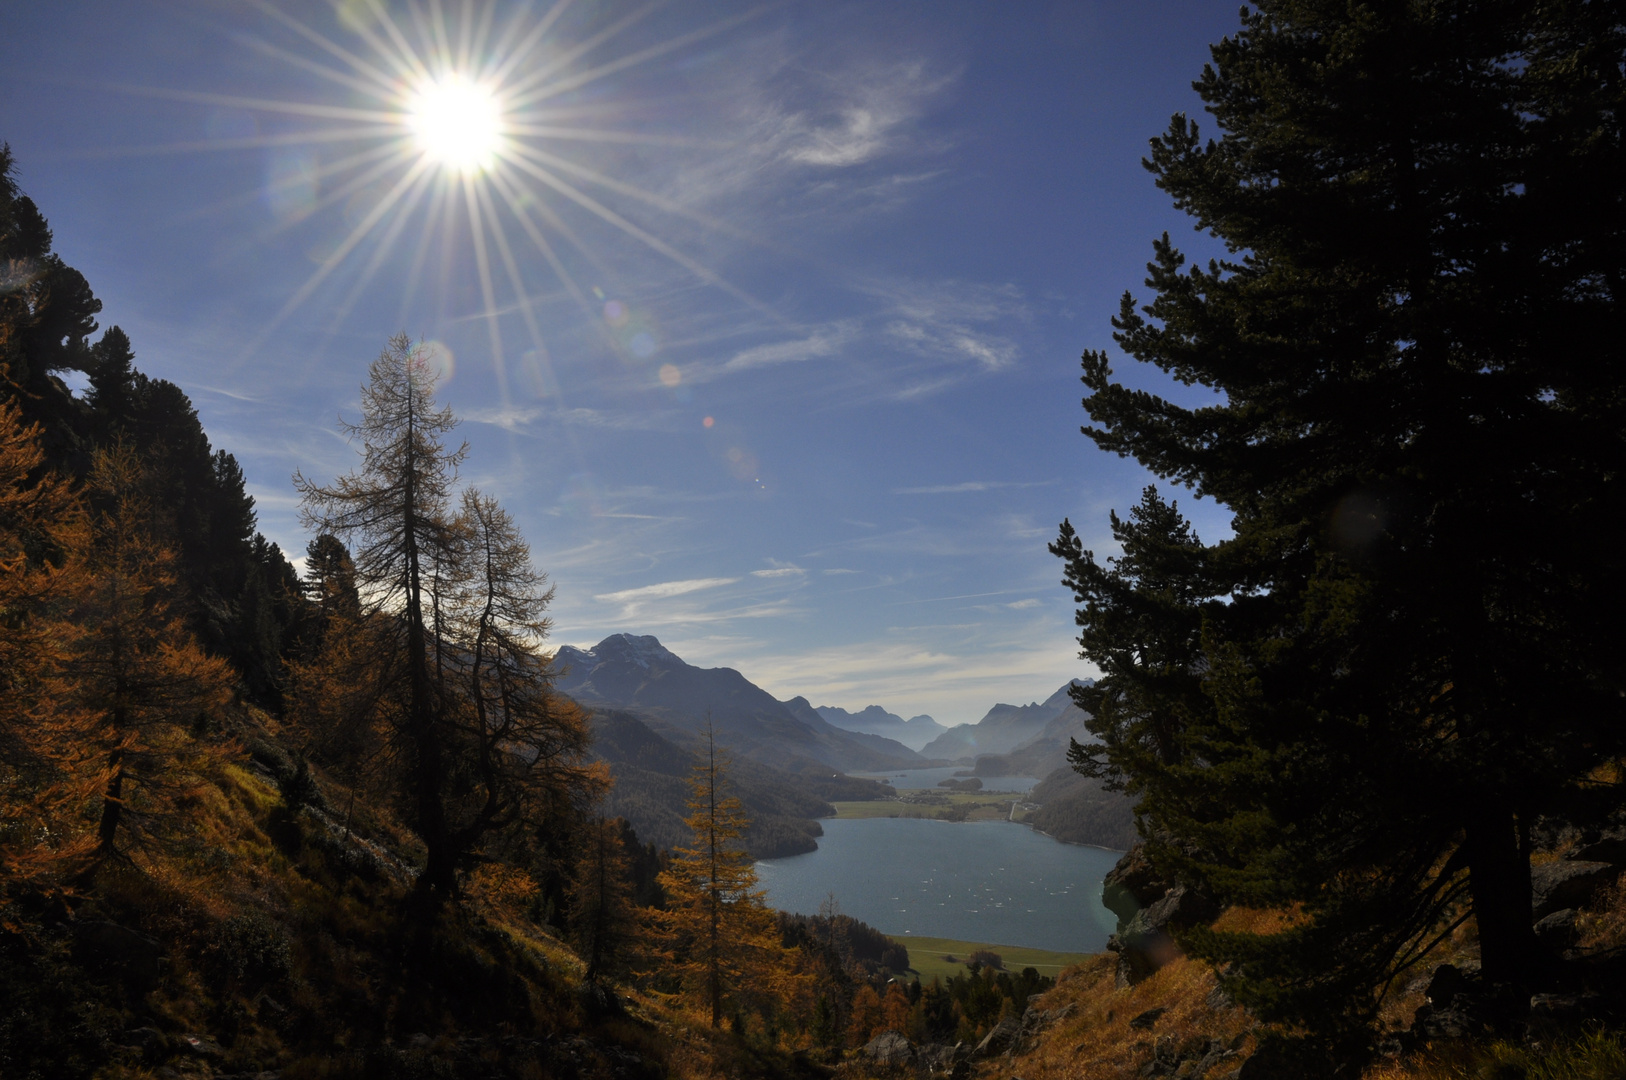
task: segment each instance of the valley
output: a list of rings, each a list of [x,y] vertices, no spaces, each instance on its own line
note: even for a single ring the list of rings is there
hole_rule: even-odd
[[[731,780],[752,824],[745,840],[753,858],[778,858],[817,851],[830,818],[924,818],[961,822],[1031,822],[1045,834],[1063,842],[1123,850],[1135,841],[1129,802],[1069,770],[1065,757],[1069,739],[1089,737],[1064,685],[1044,700],[1021,706],[995,704],[979,722],[944,729],[927,715],[904,720],[875,705],[853,712],[829,706],[813,707],[801,696],[782,702],[732,668],[695,668],[649,635],[616,634],[587,649],[563,646],[553,660],[562,673],[556,686],[592,712],[594,752],[618,781],[605,802],[606,813],[627,818],[641,838],[665,849],[683,841],[685,781],[708,726],[731,759]],[[1040,791],[1012,815],[1011,798],[992,794]],[[880,732],[890,732],[919,743],[920,751]],[[981,789],[948,791],[947,784]]]

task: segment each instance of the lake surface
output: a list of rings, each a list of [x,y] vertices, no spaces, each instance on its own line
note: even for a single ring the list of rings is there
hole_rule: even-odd
[[[970,771],[964,766],[941,767],[906,770],[882,773],[852,773],[848,775],[885,781],[898,790],[935,789],[941,780],[952,778],[963,779],[967,777],[955,777],[956,773]],[[1036,778],[1022,776],[1018,777],[981,777],[984,791],[1017,792],[1028,792],[1039,782]]]
[[[1100,902],[1101,882],[1122,853],[1061,843],[1023,825],[997,821],[956,823],[904,818],[824,819],[818,851],[756,863],[759,883],[766,888],[771,907],[812,915],[833,892],[841,911],[890,934],[931,936],[1063,951],[1094,952],[1103,950],[1117,920]]]

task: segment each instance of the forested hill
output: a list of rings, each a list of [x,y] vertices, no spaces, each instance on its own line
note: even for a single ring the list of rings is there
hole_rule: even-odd
[[[306,617],[298,576],[281,549],[257,531],[253,499],[246,492],[244,474],[231,452],[213,447],[187,394],[175,384],[140,373],[132,340],[115,324],[93,341],[102,307],[87,281],[52,250],[52,232],[36,205],[10,182],[11,152],[0,148],[0,220],[8,282],[21,281],[22,286],[0,290],[0,363],[6,375],[0,399],[13,401],[25,423],[39,424],[44,467],[83,479],[97,447],[124,446],[139,459],[145,496],[159,512],[154,523],[164,542],[174,548],[176,572],[190,602],[188,622],[206,649],[231,660],[249,698],[263,704],[279,704],[281,662],[295,647]],[[74,371],[89,381],[88,391],[76,398],[61,376]]]
[[[700,748],[692,734],[668,730],[671,740],[657,733],[642,719],[623,710],[603,709],[593,714],[594,755],[608,764],[616,783],[604,801],[604,812],[629,820],[641,838],[665,849],[687,842],[688,779]],[[876,781],[831,775],[826,770],[814,775],[785,771],[743,757],[732,762],[732,786],[751,822],[745,838],[748,849],[755,858],[768,858],[813,851],[823,830],[816,819],[835,815],[830,801],[875,799],[891,793]]]

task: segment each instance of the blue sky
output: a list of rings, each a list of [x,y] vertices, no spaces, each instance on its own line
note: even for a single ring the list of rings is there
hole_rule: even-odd
[[[556,585],[554,643],[589,645],[614,632],[652,633],[692,664],[732,666],[779,696],[970,722],[995,702],[1041,699],[1086,668],[1076,659],[1071,600],[1045,547],[1065,515],[1098,552],[1108,552],[1107,510],[1128,508],[1150,476],[1081,437],[1077,354],[1111,344],[1109,319],[1126,287],[1140,294],[1152,239],[1167,228],[1188,253],[1212,253],[1140,167],[1147,142],[1176,111],[1201,111],[1190,83],[1237,15],[1232,2],[791,3],[508,3],[442,2],[447,58],[437,59],[434,9],[365,1],[248,3],[55,0],[0,10],[0,139],[12,144],[22,185],[52,221],[58,253],[85,274],[104,303],[102,322],[130,333],[141,369],[189,392],[213,441],[243,462],[265,532],[295,556],[305,549],[290,474],[330,478],[356,462],[335,421],[354,414],[366,365],[395,331],[437,342],[447,360],[443,391],[471,448],[463,477],[503,499]],[[472,171],[425,157],[408,115],[423,78],[477,82],[510,56],[496,94],[505,143]],[[1206,538],[1225,531],[1225,514],[1178,493]],[[1196,401],[1195,393],[1124,363],[1124,379]]]

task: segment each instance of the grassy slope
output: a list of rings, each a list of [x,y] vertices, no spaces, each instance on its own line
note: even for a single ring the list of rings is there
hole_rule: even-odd
[[[1237,1056],[1220,1065],[1214,1075],[1227,1076],[1256,1045],[1252,1019],[1238,1008],[1216,1008],[1210,994],[1216,984],[1211,968],[1198,961],[1180,957],[1137,986],[1117,988],[1113,954],[1094,955],[1062,973],[1055,988],[1032,1003],[1043,1010],[1072,1006],[1072,1013],[1051,1027],[1035,1043],[985,1077],[1016,1075],[1028,1080],[1075,1080],[1079,1077],[1131,1080],[1150,1064],[1157,1039],[1169,1036],[1177,1046],[1212,1038],[1236,1048]],[[1531,1044],[1505,1041],[1440,1043],[1400,1059],[1380,1059],[1366,1070],[1365,1080],[1618,1080],[1626,1075],[1626,1039],[1618,1027],[1570,1029]],[[1466,960],[1474,955],[1475,940],[1471,921],[1448,939],[1386,1003],[1379,1018],[1387,1025],[1406,1025],[1423,999],[1429,971],[1441,962]],[[1626,880],[1600,894],[1581,916],[1580,946],[1598,950],[1626,947]],[[1227,929],[1268,932],[1281,926],[1275,913],[1231,909],[1216,924]],[[1131,1029],[1129,1021],[1158,1006],[1166,1010],[1149,1028]],[[915,951],[926,939],[907,939],[914,964]],[[994,946],[1011,966],[1011,954]]]
[[[284,1080],[341,1080],[379,1076],[571,1077],[575,1080],[795,1076],[801,1071],[787,1050],[755,1048],[713,1031],[678,999],[619,987],[630,1012],[606,1017],[585,1011],[578,995],[582,966],[575,953],[527,909],[528,882],[506,874],[470,876],[466,902],[427,927],[404,918],[416,842],[387,812],[318,777],[329,811],[287,812],[273,781],[245,756],[207,776],[181,803],[186,816],[176,837],[141,854],[138,867],[110,867],[65,917],[31,894],[5,907],[0,933],[0,1076],[25,1080],[94,1075],[99,1080],[147,1080],[167,1067],[202,1076],[279,1070]],[[236,732],[242,743],[276,749],[263,715],[250,715]],[[128,945],[134,931],[162,957],[154,964]],[[202,1036],[208,1057],[200,1058],[187,1036]]]
[[[1067,968],[1090,959],[1092,954],[1058,952],[1024,947],[910,935],[888,935],[892,940],[904,945],[909,949],[911,969],[918,973],[923,983],[929,983],[934,976],[944,978],[965,973],[965,963],[974,951],[986,950],[1001,956],[1005,970],[1016,972],[1031,966],[1044,975],[1054,978]],[[947,956],[956,958],[952,963]]]

